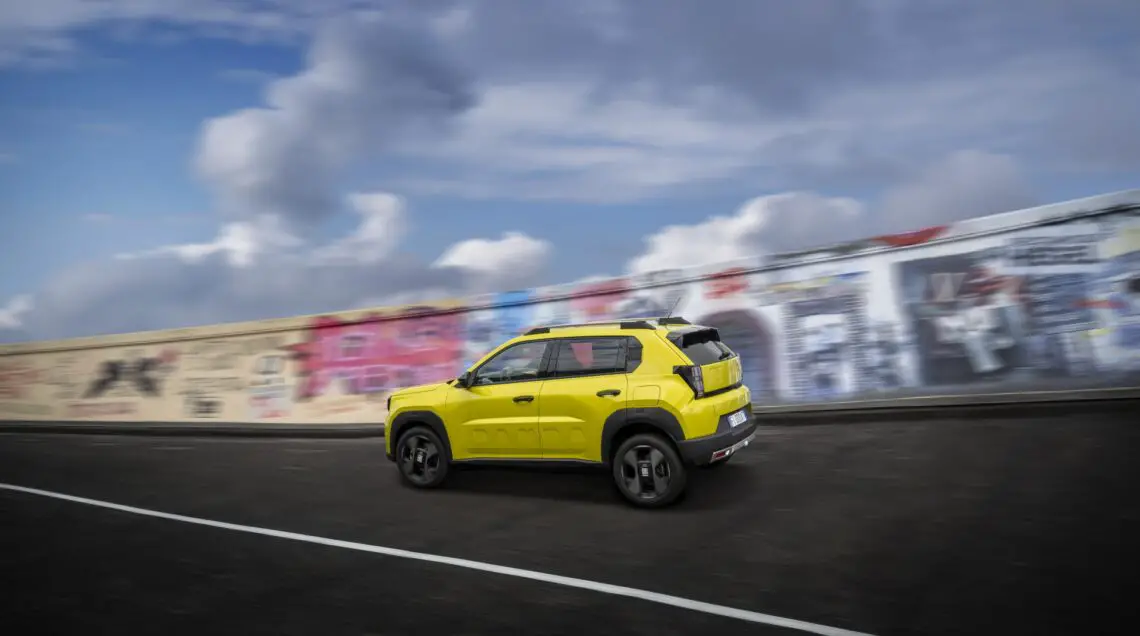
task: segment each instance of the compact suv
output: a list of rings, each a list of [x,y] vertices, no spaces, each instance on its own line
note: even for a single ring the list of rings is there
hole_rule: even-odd
[[[442,485],[451,467],[468,463],[585,463],[609,468],[620,492],[635,505],[655,508],[672,503],[685,491],[687,467],[723,465],[755,435],[749,389],[743,385],[740,358],[722,342],[716,328],[692,325],[681,317],[538,327],[497,347],[458,378],[445,383],[398,390],[389,397],[385,444],[387,457],[398,464],[402,478],[416,487],[430,488]]]

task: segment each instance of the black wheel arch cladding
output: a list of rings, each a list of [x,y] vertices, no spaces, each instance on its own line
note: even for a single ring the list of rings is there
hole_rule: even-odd
[[[393,420],[386,434],[391,435],[392,443],[389,459],[395,460],[396,447],[402,435],[408,430],[416,426],[424,426],[433,431],[442,443],[446,459],[449,463],[452,459],[452,452],[449,439],[442,419],[435,413],[428,411],[410,411],[398,414]]]
[[[623,409],[616,411],[607,418],[603,426],[601,456],[602,462],[608,466],[611,462],[611,456],[615,449],[614,442],[622,432],[627,430],[631,427],[646,427],[654,429],[664,434],[674,443],[685,441],[684,431],[677,419],[668,411],[659,407],[638,407]]]

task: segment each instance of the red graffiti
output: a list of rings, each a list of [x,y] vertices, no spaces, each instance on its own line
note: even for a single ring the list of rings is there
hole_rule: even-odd
[[[581,316],[583,321],[606,320],[612,318],[615,312],[614,306],[626,296],[630,290],[629,282],[624,279],[618,279],[602,282],[585,284],[578,288],[570,302],[571,309],[574,314]]]
[[[732,296],[748,290],[749,281],[744,274],[747,270],[743,268],[732,268],[716,274],[704,283],[704,294],[706,298],[717,299]]]
[[[409,386],[445,381],[457,375],[463,348],[461,317],[457,314],[426,314],[431,308],[414,308],[401,312],[397,318],[372,313],[359,321],[344,321],[335,317],[319,317],[306,329],[304,342],[288,347],[292,358],[298,362],[298,376],[297,399],[310,399],[325,393],[338,381],[342,390],[350,394],[371,394]]]
[[[1075,303],[1078,308],[1119,310],[1127,309],[1127,304],[1122,301],[1114,299],[1084,299]]]
[[[904,233],[876,236],[869,240],[885,244],[891,247],[905,247],[923,244],[936,239],[942,235],[949,229],[949,225],[939,225]]]
[[[0,367],[0,399],[22,399],[26,397],[26,392],[28,387],[41,381],[41,371],[24,364],[8,364]]]

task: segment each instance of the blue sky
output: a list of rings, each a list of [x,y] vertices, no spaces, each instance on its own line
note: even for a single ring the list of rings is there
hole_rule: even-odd
[[[899,3],[893,0],[732,2],[700,6],[680,0],[552,2],[432,0],[428,2],[154,0],[150,3],[61,1],[0,12],[0,249],[0,341],[65,337],[287,315],[434,296],[461,295],[785,250],[934,224],[1041,203],[1136,187],[1140,163],[1140,52],[1126,25],[1140,24],[1140,5],[1126,0],[1026,0]]]

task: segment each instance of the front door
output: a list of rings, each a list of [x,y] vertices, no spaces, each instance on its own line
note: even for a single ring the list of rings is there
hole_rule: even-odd
[[[541,458],[542,446],[538,422],[539,398],[543,382],[539,374],[548,344],[544,341],[519,343],[506,348],[486,361],[474,371],[470,388],[455,388],[447,400],[448,423],[455,459]]]
[[[601,441],[605,422],[614,412],[624,408],[628,399],[628,378],[626,370],[624,346],[625,337],[583,337],[557,340],[548,378],[542,383],[539,410],[544,458],[600,461]]]

